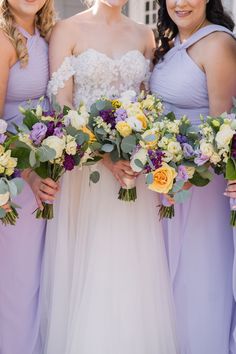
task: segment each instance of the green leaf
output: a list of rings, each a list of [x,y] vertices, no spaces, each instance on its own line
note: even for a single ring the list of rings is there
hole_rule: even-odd
[[[153,175],[154,174],[150,173],[146,175],[146,184],[149,185],[153,183],[154,179]]]
[[[144,169],[144,165],[141,160],[137,159],[135,159],[134,162],[136,166],[142,169]]]
[[[206,179],[201,176],[196,170],[195,172],[192,179],[188,180],[191,181],[189,182],[196,186],[201,187],[205,186],[211,181],[208,179]]]
[[[20,147],[22,148],[13,149],[11,156],[14,157],[18,159],[17,163],[17,167],[22,170],[30,167],[30,163],[29,159],[31,150],[28,148]]]
[[[17,177],[15,178],[14,178],[10,181],[14,182],[14,183],[16,186],[17,190],[17,194],[20,194],[22,191],[24,187],[24,180],[21,178]]]
[[[29,110],[28,109],[25,113],[25,118],[23,119],[23,123],[31,130],[34,124],[38,123],[39,121],[38,116],[37,118],[36,114]]]
[[[71,109],[71,108],[65,105],[66,106],[64,106],[62,111],[64,116],[68,114],[68,113]]]
[[[132,153],[136,146],[136,137],[134,135],[130,135],[130,136],[123,138],[122,142],[121,143],[121,150],[125,153]]]
[[[98,100],[96,103],[96,107],[98,111],[106,110],[110,110],[114,108],[113,107],[110,101],[106,100]]]
[[[81,131],[78,132],[77,130],[76,141],[76,143],[81,146],[87,141],[89,140],[89,138],[88,134],[86,134]]]
[[[11,197],[16,197],[18,193],[17,192],[17,187],[13,181],[8,181],[9,192],[10,192]]]
[[[0,219],[4,218],[6,216],[6,212],[5,209],[4,210],[1,206],[0,208]]]
[[[45,145],[38,148],[37,152],[39,159],[40,162],[46,162],[54,159],[56,155],[56,151],[53,149]]]
[[[171,192],[176,193],[180,191],[183,187],[185,182],[184,180],[177,180],[179,181],[175,182]]]
[[[40,177],[44,179],[52,176],[50,176],[50,171],[49,166],[47,162],[44,163],[41,163],[39,167],[35,168],[34,170]]]
[[[90,147],[92,151],[100,151],[102,146],[102,144],[98,142],[95,142],[91,144]]]
[[[184,203],[189,197],[191,192],[189,191],[191,190],[182,190],[180,191],[174,195],[174,199],[176,203]]]
[[[69,124],[66,128],[66,130],[67,134],[73,136],[74,137],[78,134],[78,130],[72,126],[70,125]]]
[[[226,166],[226,176],[225,176],[227,180],[235,180],[236,178],[236,163],[234,159],[230,158],[231,159],[228,159]]]
[[[30,166],[33,167],[36,165],[37,161],[36,156],[36,152],[33,150],[31,150],[29,157]]]
[[[5,178],[1,178],[0,181],[0,194],[4,194],[9,191],[8,185]]]
[[[114,145],[110,144],[105,144],[103,145],[101,150],[107,153],[109,153],[113,151],[114,149]]]
[[[90,176],[90,181],[94,183],[97,183],[99,181],[100,177],[100,175],[98,171],[95,171],[91,173]]]
[[[118,152],[116,148],[115,150],[113,150],[110,154],[110,156],[112,161],[115,162],[119,161],[121,157]]]

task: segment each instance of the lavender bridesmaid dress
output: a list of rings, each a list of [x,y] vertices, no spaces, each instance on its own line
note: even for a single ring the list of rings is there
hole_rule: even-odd
[[[217,175],[209,186],[203,188],[191,187],[191,196],[187,202],[175,206],[176,214],[175,218],[164,222],[169,263],[177,315],[177,324],[181,346],[181,354],[229,354],[229,342],[231,322],[233,307],[232,280],[233,252],[233,233],[229,223],[229,201],[223,194],[226,185],[224,179]],[[199,114],[207,115],[209,111],[209,105],[206,76],[189,55],[187,49],[202,38],[216,31],[220,31],[232,34],[229,30],[221,26],[215,25],[210,25],[197,31],[185,43],[180,43],[179,37],[176,38],[174,47],[165,55],[164,60],[156,65],[153,72],[150,85],[152,92],[163,98],[166,111],[172,111],[179,117],[185,113],[193,123],[199,123]]]
[[[25,184],[24,192],[14,201],[23,207],[19,211],[20,218],[15,226],[10,226],[4,227],[0,222],[0,354],[39,354],[41,351],[38,337],[39,327],[38,300],[41,263],[44,245],[44,236],[45,222],[41,220],[36,220],[32,213],[37,207],[34,196],[29,186]],[[40,97],[45,94],[48,80],[48,47],[45,41],[36,29],[35,35],[31,36],[21,28],[18,28],[27,39],[27,45],[29,53],[29,65],[25,68],[21,68],[19,61],[10,69],[10,73],[3,117],[9,124],[9,129],[12,123],[20,123],[22,119],[18,109],[19,105],[23,106],[27,104],[27,100],[32,99],[31,104],[35,105]]]

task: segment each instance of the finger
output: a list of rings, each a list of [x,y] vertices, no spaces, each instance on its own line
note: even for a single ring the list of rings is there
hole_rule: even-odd
[[[43,205],[40,198],[37,196],[35,196],[36,201],[39,209],[42,211],[43,209]]]
[[[58,190],[59,188],[59,184],[51,179],[52,178],[47,178],[45,179],[41,182],[48,186],[52,188],[53,189],[54,189]]]
[[[124,182],[122,177],[124,176],[122,175],[116,174],[115,177],[120,184],[123,188],[126,188],[126,184]]]
[[[231,185],[236,185],[236,181],[234,180],[230,181],[228,181],[228,186]]]
[[[226,192],[225,191],[224,196],[231,198],[236,199],[236,191],[234,192]]]
[[[229,192],[236,192],[236,185],[228,185],[226,189],[226,193]]]
[[[58,190],[50,187],[43,183],[41,183],[40,188],[39,188],[41,192],[42,192],[51,196],[55,196]]]
[[[43,192],[40,191],[38,194],[38,196],[42,202],[43,201],[46,202],[46,201],[53,202],[55,199],[55,197],[47,194]]]

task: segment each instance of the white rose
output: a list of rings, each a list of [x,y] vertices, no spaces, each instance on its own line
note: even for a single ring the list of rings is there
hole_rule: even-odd
[[[3,206],[9,202],[10,197],[10,193],[8,192],[7,192],[3,194],[0,194],[0,206]]]
[[[216,137],[215,139],[217,143],[218,147],[218,148],[222,148],[229,145],[235,132],[228,124],[223,124],[220,129],[218,133],[217,132]]]
[[[220,156],[216,153],[214,152],[210,158],[210,162],[214,164],[215,165],[221,161],[221,160]]]
[[[143,123],[134,116],[127,118],[126,121],[134,131],[142,131],[143,127],[142,124]]]
[[[77,150],[77,145],[74,137],[73,137],[69,135],[68,137],[67,135],[66,144],[66,153],[69,155],[75,155]]]
[[[211,157],[214,151],[212,144],[208,143],[204,142],[206,141],[201,141],[200,144],[200,150],[202,153],[204,155],[208,157]]]
[[[173,160],[174,156],[173,154],[168,151],[165,151],[164,154],[164,158],[163,156],[162,160],[167,163]]]
[[[172,141],[168,144],[167,149],[169,153],[170,151],[170,153],[175,155],[179,154],[182,150],[181,146],[179,142]]]
[[[0,119],[0,134],[4,134],[6,132],[7,128],[7,123],[4,119]]]
[[[68,118],[71,124],[74,128],[78,130],[82,128],[84,126],[88,124],[88,114],[86,113],[80,114],[76,111],[74,110],[70,110],[67,115],[66,118]]]
[[[142,168],[136,165],[135,162],[136,159],[141,161],[143,165],[145,165],[147,161],[147,150],[141,148],[138,152],[134,154],[130,162],[131,167],[133,171],[138,172],[138,173],[142,171]]]
[[[65,140],[56,136],[49,136],[49,137],[45,139],[41,144],[49,147],[55,150],[56,154],[55,159],[60,158],[62,155],[63,151],[65,148]]]
[[[124,92],[119,99],[119,100],[124,106],[130,104],[130,103],[136,96],[136,92],[132,90],[128,90]]]

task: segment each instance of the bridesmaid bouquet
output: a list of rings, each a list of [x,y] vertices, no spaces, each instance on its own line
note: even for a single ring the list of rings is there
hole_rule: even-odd
[[[77,111],[71,110],[67,107],[64,107],[63,111],[57,107],[58,109],[47,112],[43,112],[39,104],[36,109],[20,109],[24,117],[22,126],[15,126],[18,132],[13,155],[19,159],[19,169],[25,169],[30,168],[36,172],[41,178],[52,178],[56,183],[65,172],[73,170],[75,166],[81,166],[88,163],[95,163],[94,153],[91,147],[95,140],[94,136],[86,127],[89,116],[85,106],[81,105]],[[53,204],[43,203],[43,210],[36,209],[36,218],[53,219]]]
[[[187,181],[196,186],[206,186],[210,181],[212,176],[208,169],[209,167],[205,160],[199,144],[199,137],[198,133],[185,116],[177,120],[173,113],[170,113],[166,116],[164,116],[154,123],[152,129],[146,130],[142,135],[136,152],[132,155],[131,162],[132,169],[137,172],[145,171],[146,175],[146,182],[150,190],[167,195],[177,203],[182,203],[189,197],[190,191],[184,188]],[[167,205],[161,204],[159,211],[160,218],[172,218],[174,215],[174,205]]]
[[[17,206],[12,202],[12,199],[21,193],[23,186],[23,182],[21,178],[17,177],[18,173],[17,166],[17,159],[11,156],[12,152],[10,148],[11,145],[14,141],[14,137],[9,137],[6,132],[7,128],[7,124],[5,120],[0,119],[0,216],[1,222],[5,225],[15,225],[18,216],[17,209],[16,211]],[[3,206],[8,204],[11,211],[7,212]]]
[[[208,116],[205,120],[202,116],[202,123],[199,127],[201,136],[200,145],[204,145],[205,149],[205,158],[210,164],[216,174],[223,174],[226,180],[236,180],[236,102],[234,99],[234,108],[231,114],[227,114],[225,113],[218,117],[212,117]],[[231,217],[230,222],[232,226],[236,226],[236,211],[234,207],[234,200],[231,200]]]
[[[137,150],[143,135],[147,131],[153,128],[154,124],[159,118],[163,111],[163,107],[161,101],[154,96],[142,93],[138,95],[133,91],[126,91],[119,98],[111,99],[104,97],[98,100],[91,106],[90,111],[89,128],[94,134],[97,140],[96,147],[99,153],[110,153],[111,158],[114,162],[122,159],[130,161],[135,151]],[[125,179],[126,188],[121,187],[117,198],[124,201],[135,201],[137,197],[135,179],[129,179]]]

